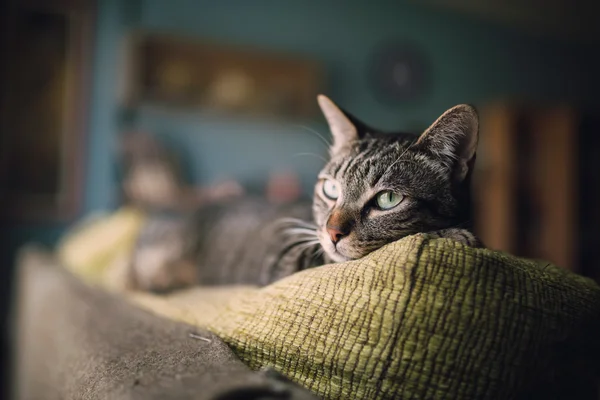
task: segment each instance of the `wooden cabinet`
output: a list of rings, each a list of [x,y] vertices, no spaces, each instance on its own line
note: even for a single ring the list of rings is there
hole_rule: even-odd
[[[12,0],[2,5],[2,60],[0,74],[0,198],[0,214],[11,219],[36,221],[65,220],[77,214],[82,193],[81,183],[83,178],[84,134],[86,130],[90,63],[92,50],[91,33],[93,6],[92,1],[60,0]]]
[[[600,231],[600,223],[597,209],[599,197],[598,162],[594,161],[600,157],[598,135],[600,125],[592,123],[584,124],[587,113],[565,106],[530,107],[503,103],[492,105],[481,109],[480,148],[474,180],[474,212],[475,230],[488,247],[527,257],[545,259],[565,268],[588,275],[597,275],[593,266],[600,264],[600,243],[593,233]]]

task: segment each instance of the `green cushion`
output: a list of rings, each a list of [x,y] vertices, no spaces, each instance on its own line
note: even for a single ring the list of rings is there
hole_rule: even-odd
[[[600,315],[600,289],[594,282],[549,264],[541,264],[484,249],[474,249],[446,239],[430,239],[424,235],[415,235],[391,244],[359,260],[307,270],[263,288],[195,289],[160,298],[147,295],[131,295],[135,301],[160,313],[212,329],[252,368],[271,366],[326,399],[365,399],[418,398],[428,399],[471,398],[558,397],[589,386],[598,371],[593,368],[598,352],[598,322]]]

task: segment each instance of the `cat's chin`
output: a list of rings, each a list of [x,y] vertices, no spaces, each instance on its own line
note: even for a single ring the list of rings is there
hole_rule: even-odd
[[[340,263],[348,261],[354,260],[355,258],[347,256],[340,251],[342,249],[336,248],[332,245],[330,246],[323,246],[324,249],[326,254],[330,261],[331,262]]]
[[[347,256],[341,252],[339,247],[339,245],[337,249],[328,239],[324,239],[324,236],[318,234],[318,238],[325,253],[329,262],[339,263],[349,261],[355,259],[355,258]]]

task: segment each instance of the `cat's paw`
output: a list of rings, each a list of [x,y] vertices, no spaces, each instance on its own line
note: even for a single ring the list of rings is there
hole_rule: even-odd
[[[471,247],[480,248],[484,247],[484,246],[480,239],[476,237],[473,233],[468,230],[459,228],[449,228],[441,230],[428,233],[429,236],[435,238],[446,238],[451,239]]]
[[[198,271],[195,264],[183,259],[177,259],[175,260],[161,260],[157,263],[146,263],[134,262],[129,265],[129,272],[127,286],[129,290],[138,290],[157,293],[164,293],[192,286],[198,283]]]

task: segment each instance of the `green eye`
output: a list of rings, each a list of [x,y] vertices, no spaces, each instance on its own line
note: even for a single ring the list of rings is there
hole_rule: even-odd
[[[328,179],[324,181],[322,189],[324,195],[328,198],[332,200],[336,200],[339,196],[339,189],[338,184],[334,181]]]
[[[378,193],[376,197],[376,202],[378,207],[383,210],[387,210],[391,209],[395,207],[401,203],[404,197],[400,194],[390,191],[383,191]]]

